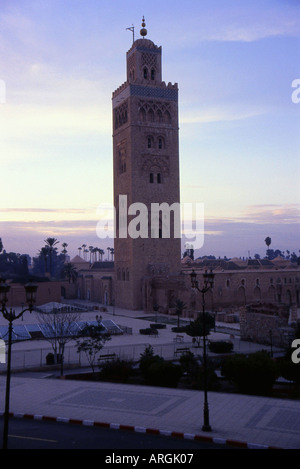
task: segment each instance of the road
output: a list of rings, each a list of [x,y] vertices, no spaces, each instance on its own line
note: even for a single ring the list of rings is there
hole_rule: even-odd
[[[92,427],[67,423],[11,418],[9,421],[9,426],[8,449],[81,449],[124,450],[174,450],[175,453],[181,452],[196,454],[202,449],[227,449],[226,445],[216,445],[209,443],[179,439],[157,435],[138,433],[122,430],[116,430],[97,427]],[[2,438],[3,417],[0,420],[0,434]]]

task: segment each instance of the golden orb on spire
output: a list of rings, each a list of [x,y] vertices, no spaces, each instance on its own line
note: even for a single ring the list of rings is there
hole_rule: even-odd
[[[146,24],[145,21],[144,17],[143,15],[142,24],[142,29],[140,31],[141,36],[144,38],[147,34],[147,29],[145,29]]]

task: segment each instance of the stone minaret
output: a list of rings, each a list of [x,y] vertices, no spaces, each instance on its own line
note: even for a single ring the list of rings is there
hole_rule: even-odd
[[[113,153],[114,175],[114,203],[116,210],[116,229],[114,249],[115,261],[115,271],[114,292],[115,304],[120,307],[135,309],[143,309],[145,302],[145,278],[156,276],[168,278],[172,273],[178,273],[180,269],[181,243],[180,237],[174,231],[174,218],[171,210],[171,218],[170,236],[164,229],[169,225],[167,212],[160,212],[156,218],[150,205],[166,203],[168,207],[180,201],[179,178],[178,104],[178,84],[165,83],[162,79],[162,49],[146,38],[147,32],[143,18],[141,38],[135,40],[127,54],[127,81],[114,92],[112,97],[113,111]],[[126,218],[126,212],[135,203],[144,204],[148,214],[148,227],[142,222],[137,226],[138,216],[143,214],[134,211]],[[124,232],[124,225],[132,223],[140,232],[140,236],[134,238]],[[156,220],[157,225],[151,222],[151,212]]]

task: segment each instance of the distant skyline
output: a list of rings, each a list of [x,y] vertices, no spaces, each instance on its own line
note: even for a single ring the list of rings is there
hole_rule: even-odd
[[[300,78],[300,0],[223,0],[152,1],[60,0],[2,0],[0,6],[0,82],[6,88],[0,87],[0,156],[1,167],[0,206],[0,234],[5,250],[36,255],[47,237],[56,237],[61,243],[68,242],[68,251],[72,258],[83,243],[104,248],[113,247],[113,241],[97,239],[97,206],[113,202],[112,124],[111,93],[126,80],[126,53],[132,45],[132,33],[125,29],[134,25],[137,40],[144,14],[149,40],[162,47],[163,81],[179,84],[179,95],[181,203],[204,203],[204,244],[198,254],[233,257],[264,256],[266,252],[265,237],[270,236],[272,240],[271,248],[299,253],[300,173],[300,104],[292,101],[293,81]]]

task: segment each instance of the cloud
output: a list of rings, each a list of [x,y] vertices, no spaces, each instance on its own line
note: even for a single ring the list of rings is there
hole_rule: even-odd
[[[227,107],[209,107],[205,109],[197,108],[197,111],[182,111],[180,119],[181,124],[188,124],[209,123],[227,121],[235,121],[242,120],[258,116],[264,114],[267,110],[257,108],[251,109],[248,105],[248,109],[236,109],[231,105]]]
[[[179,29],[185,33],[171,39],[174,47],[183,46],[194,44],[196,45],[203,41],[234,42],[253,42],[267,38],[280,37],[299,37],[299,19],[300,13],[298,5],[274,4],[274,2],[264,2],[264,5],[257,1],[249,2],[242,2],[242,5],[237,5],[236,1],[227,1],[225,6],[220,5],[219,1],[215,6],[213,1],[205,8],[200,8],[195,10],[193,1],[191,7],[193,14],[194,27],[190,28],[190,14],[182,14],[175,25],[173,21],[164,26],[166,35],[173,35]],[[186,6],[186,11],[189,11],[188,6]]]
[[[59,209],[55,208],[0,208],[0,212],[7,212],[11,213],[11,212],[32,213],[45,213],[43,212],[52,213],[85,213],[88,211],[84,209],[79,209],[63,208]]]
[[[243,218],[248,220],[253,223],[259,224],[263,224],[267,223],[272,224],[300,224],[300,204],[288,204],[284,205],[274,204],[268,204],[266,205],[258,205],[250,206],[246,209],[245,214]]]

